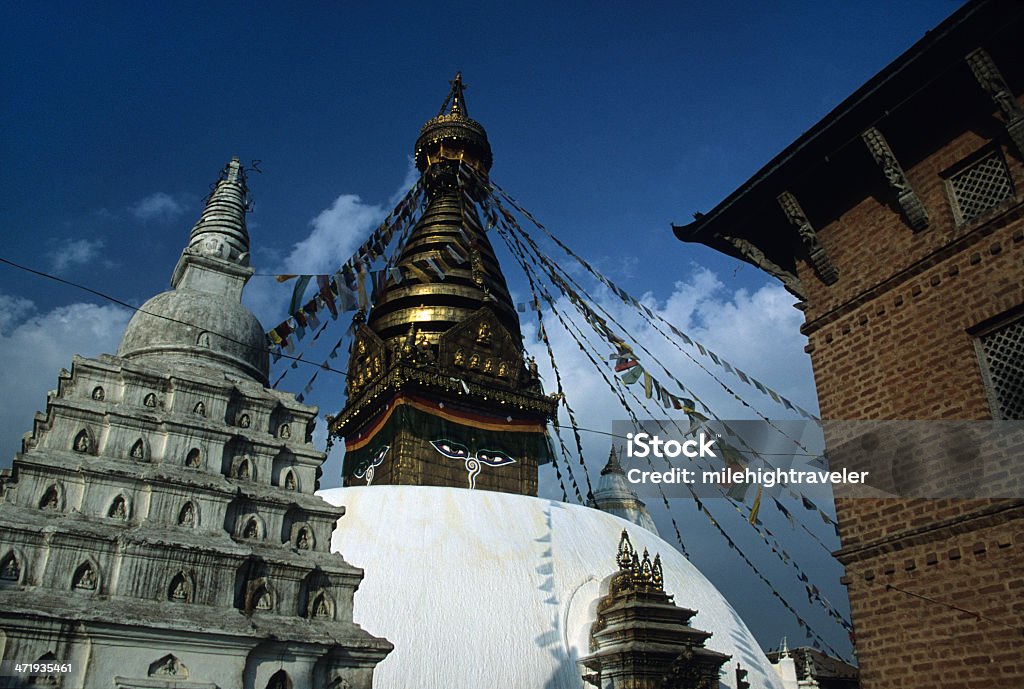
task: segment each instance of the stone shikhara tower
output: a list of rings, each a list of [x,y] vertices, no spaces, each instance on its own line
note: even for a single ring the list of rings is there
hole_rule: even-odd
[[[347,404],[331,422],[331,434],[346,439],[345,485],[392,484],[464,487],[537,495],[538,465],[551,460],[545,425],[557,415],[557,400],[543,394],[535,363],[525,359],[518,318],[494,251],[475,209],[478,181],[487,177],[493,156],[484,128],[467,114],[461,76],[457,75],[439,114],[423,125],[416,144],[415,163],[423,175],[430,202],[400,250],[396,268],[378,298],[367,322],[358,326],[348,368]],[[448,266],[443,278],[431,277],[432,265]]]
[[[69,662],[72,672],[34,679],[62,687],[201,688],[370,687],[374,667],[392,648],[352,623],[352,599],[363,573],[330,551],[331,534],[344,511],[313,496],[324,454],[312,448],[311,434],[317,410],[266,387],[268,364],[263,328],[238,299],[249,276],[245,172],[236,158],[224,170],[172,275],[172,289],[149,300],[129,323],[116,356],[76,357],[36,419],[10,474],[0,477],[0,656],[5,662]]]

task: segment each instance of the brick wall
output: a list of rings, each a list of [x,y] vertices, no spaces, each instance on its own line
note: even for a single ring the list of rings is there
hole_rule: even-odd
[[[1024,304],[1024,165],[993,123],[999,119],[992,113],[984,122],[966,123],[961,133],[911,164],[903,161],[907,175],[930,215],[930,227],[916,234],[904,221],[882,180],[832,222],[818,229],[819,237],[840,273],[840,280],[829,288],[804,264],[798,270],[808,293],[805,327],[824,419],[991,419],[971,330]],[[846,568],[863,689],[882,687],[1024,687],[1024,500],[890,499],[836,498],[842,544],[839,558]],[[964,159],[994,145],[991,135],[1006,161],[1015,186],[1015,196],[970,222],[958,224],[950,207],[944,173]],[[901,145],[898,139],[889,141],[898,159]],[[950,605],[979,613],[982,618],[954,609]]]
[[[1019,687],[1024,676],[1024,622],[1024,536],[1020,507],[989,505],[990,510],[972,518],[904,540],[902,548],[885,553],[870,549],[850,554],[846,561],[846,581],[854,609],[856,645],[861,666],[862,687],[961,687],[966,688]],[[886,514],[880,521],[898,523],[898,511]],[[953,505],[936,505],[935,512],[960,511]],[[932,508],[926,505],[915,505],[925,516]],[[984,619],[963,611],[976,611]]]

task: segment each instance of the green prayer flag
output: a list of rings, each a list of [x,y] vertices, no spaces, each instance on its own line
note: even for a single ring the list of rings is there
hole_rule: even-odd
[[[639,379],[642,373],[644,372],[642,366],[637,365],[624,372],[620,379],[624,383],[627,385],[635,384]]]
[[[301,275],[296,282],[291,299],[289,310],[289,314],[294,314],[299,311],[303,303],[303,297],[307,287],[313,276],[311,275]]]

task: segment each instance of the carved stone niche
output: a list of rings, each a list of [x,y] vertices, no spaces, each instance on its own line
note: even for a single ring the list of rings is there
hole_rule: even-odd
[[[439,337],[439,366],[441,373],[460,378],[471,378],[484,383],[517,390],[524,369],[520,344],[500,322],[489,306],[483,306],[463,322],[454,326]]]
[[[360,324],[355,334],[348,366],[347,389],[350,394],[357,392],[382,376],[388,365],[387,349],[384,343],[374,331],[364,324]]]
[[[208,682],[189,680],[190,670],[182,661],[171,653],[151,663],[149,667],[146,678],[136,678],[114,677],[113,682],[114,689],[217,689],[217,684]]]
[[[189,669],[175,656],[170,654],[151,664],[149,669],[148,676],[153,677],[174,677],[182,679],[188,679],[189,675]]]

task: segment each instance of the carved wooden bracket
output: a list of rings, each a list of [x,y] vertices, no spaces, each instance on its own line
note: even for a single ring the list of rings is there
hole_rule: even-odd
[[[1020,154],[1024,157],[1024,109],[1016,99],[990,56],[985,50],[978,48],[967,55],[966,60],[980,85],[989,95],[1002,112],[1006,122],[1006,129]]]
[[[802,242],[807,250],[809,259],[820,279],[827,285],[833,285],[838,279],[839,275],[828,254],[819,241],[815,230],[808,220],[799,203],[793,194],[787,191],[777,197],[778,202],[790,223],[796,228]]]
[[[716,233],[715,236],[734,247],[748,262],[780,280],[790,293],[802,300],[806,300],[807,296],[799,277],[770,260],[756,245],[745,239]]]
[[[909,224],[914,231],[920,231],[928,226],[929,218],[926,209],[918,196],[913,189],[905,173],[881,132],[876,127],[871,127],[862,133],[862,138],[876,162],[881,169],[889,185],[897,194],[898,202]]]

